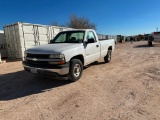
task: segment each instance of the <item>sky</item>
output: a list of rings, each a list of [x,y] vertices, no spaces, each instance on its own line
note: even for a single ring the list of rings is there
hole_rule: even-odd
[[[96,24],[97,28],[96,32],[100,34],[113,35],[134,35],[154,32],[158,26],[160,30],[160,0],[24,0],[0,0],[0,30],[2,30],[3,26],[17,22],[23,22],[37,24],[51,25],[53,22],[57,22],[60,24],[64,24],[69,21],[70,15],[75,14],[78,16],[82,16],[88,18],[91,22]]]

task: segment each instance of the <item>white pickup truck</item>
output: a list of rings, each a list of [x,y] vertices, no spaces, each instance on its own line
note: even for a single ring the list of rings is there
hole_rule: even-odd
[[[103,57],[106,64],[107,63],[111,61],[111,53],[114,51],[115,45],[114,39],[107,40],[103,40],[99,41],[97,35],[94,30],[90,29],[79,29],[81,30],[76,30],[64,31],[57,34],[55,38],[51,40],[49,44],[36,47],[26,50],[23,62],[24,69],[32,73],[37,73],[41,75],[53,77],[60,77],[58,76],[64,77],[72,81],[77,81],[81,77],[83,70],[83,66],[84,66],[98,60],[99,58]]]

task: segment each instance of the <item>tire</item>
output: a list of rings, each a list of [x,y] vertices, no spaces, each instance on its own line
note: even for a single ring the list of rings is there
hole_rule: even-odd
[[[82,62],[78,59],[73,59],[70,61],[70,65],[68,77],[69,80],[74,82],[80,79],[82,75],[83,71],[83,66]]]
[[[108,50],[108,52],[106,56],[104,58],[105,63],[109,63],[111,60],[111,56],[112,50]]]

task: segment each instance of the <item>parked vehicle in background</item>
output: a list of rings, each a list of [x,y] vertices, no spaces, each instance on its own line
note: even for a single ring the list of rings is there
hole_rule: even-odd
[[[153,42],[160,42],[160,32],[155,32],[151,33],[148,37],[148,45],[151,46],[152,46]]]
[[[54,39],[50,41],[50,44],[39,46],[32,48],[29,49],[25,51],[25,55],[23,63],[24,69],[32,73],[37,73],[41,75],[56,77],[62,76],[67,78],[72,81],[77,81],[81,76],[83,71],[83,67],[86,65],[98,60],[99,58],[103,57],[105,62],[105,63],[109,63],[111,61],[111,57],[112,53],[113,52],[115,47],[115,43],[114,39],[106,40],[99,40],[97,35],[95,31],[91,29],[85,29],[83,30],[75,30],[63,31],[57,34],[55,38]]]
[[[148,40],[148,36],[151,34],[145,34],[144,36],[144,40]]]

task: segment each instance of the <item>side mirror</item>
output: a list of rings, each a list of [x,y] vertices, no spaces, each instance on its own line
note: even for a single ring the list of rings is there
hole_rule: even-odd
[[[94,43],[96,41],[92,38],[90,39],[88,39],[87,44],[90,43]]]

